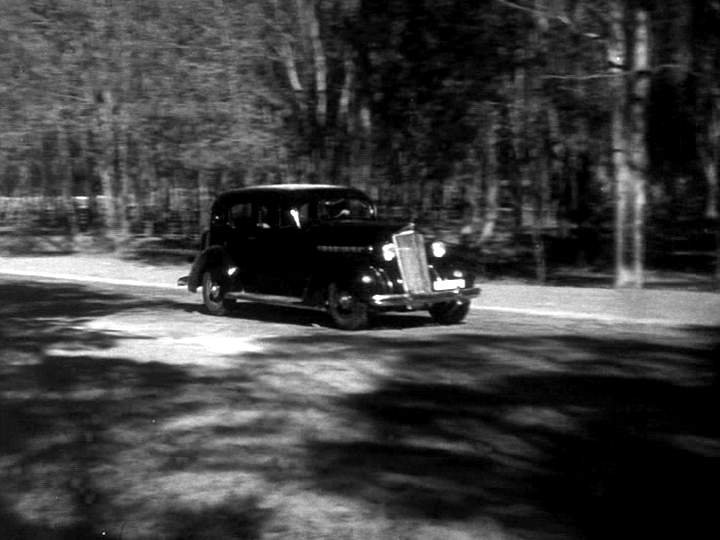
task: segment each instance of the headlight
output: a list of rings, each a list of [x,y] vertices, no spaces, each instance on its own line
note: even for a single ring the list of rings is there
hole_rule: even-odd
[[[389,243],[382,246],[382,255],[384,260],[389,262],[393,260],[396,256],[396,248],[393,243]]]
[[[436,241],[431,244],[431,250],[433,257],[438,258],[445,256],[447,250],[444,242]]]

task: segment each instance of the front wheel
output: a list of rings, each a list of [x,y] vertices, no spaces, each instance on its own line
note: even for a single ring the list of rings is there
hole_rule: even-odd
[[[203,304],[211,315],[221,316],[227,314],[228,310],[224,294],[225,292],[223,284],[219,281],[219,271],[207,270],[203,273],[202,282]]]
[[[466,300],[459,301],[461,302],[456,301],[439,303],[439,304],[430,305],[429,310],[431,316],[435,322],[448,325],[453,324],[458,324],[463,321],[469,312],[470,302]]]
[[[368,305],[357,298],[358,297],[345,288],[333,282],[328,289],[328,312],[334,324],[339,328],[345,330],[357,330],[366,327],[368,323]]]

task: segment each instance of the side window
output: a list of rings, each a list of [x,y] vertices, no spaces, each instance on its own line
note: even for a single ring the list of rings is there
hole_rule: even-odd
[[[256,203],[255,209],[256,211],[255,227],[265,229],[276,228],[278,224],[277,208],[273,205],[269,203]]]
[[[252,228],[261,228],[265,229],[272,228],[276,228],[278,223],[278,215],[277,208],[271,203],[255,201],[247,201],[234,204],[229,210],[228,215],[229,224],[234,227],[243,229]]]
[[[303,204],[285,208],[282,209],[280,217],[280,226],[286,228],[296,228],[298,229],[304,227],[309,221],[309,206],[308,202]]]
[[[317,215],[318,219],[323,220],[353,219],[374,219],[375,215],[373,205],[366,200],[353,197],[334,199],[323,199],[318,201],[317,208]]]
[[[238,203],[232,206],[228,214],[230,223],[230,225],[239,228],[246,228],[253,224],[252,213],[252,206],[250,202],[246,202],[242,203]]]

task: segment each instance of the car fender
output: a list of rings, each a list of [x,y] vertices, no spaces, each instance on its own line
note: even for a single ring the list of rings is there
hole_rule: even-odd
[[[452,279],[462,277],[466,280],[468,286],[472,286],[476,278],[475,273],[469,265],[464,263],[459,257],[447,256],[440,259],[434,259],[431,263],[431,277],[434,279]]]
[[[188,280],[187,287],[190,292],[195,292],[201,283],[202,276],[206,269],[212,267],[223,267],[231,265],[231,260],[224,246],[215,245],[207,248],[202,251],[195,260],[192,265]]]
[[[320,297],[324,297],[328,287],[332,283],[336,283],[355,295],[362,301],[369,301],[374,294],[384,294],[390,292],[386,283],[384,283],[378,270],[374,265],[368,263],[359,265],[334,265],[315,275],[311,281],[311,288],[316,294],[320,292]]]

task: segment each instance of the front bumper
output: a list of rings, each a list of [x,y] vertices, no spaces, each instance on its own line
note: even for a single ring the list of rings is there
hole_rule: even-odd
[[[379,294],[371,296],[369,304],[373,307],[382,308],[403,308],[412,309],[423,308],[433,304],[439,303],[459,301],[468,301],[480,295],[480,287],[468,287],[445,291],[437,291],[428,293],[410,294],[412,293],[394,294]]]

